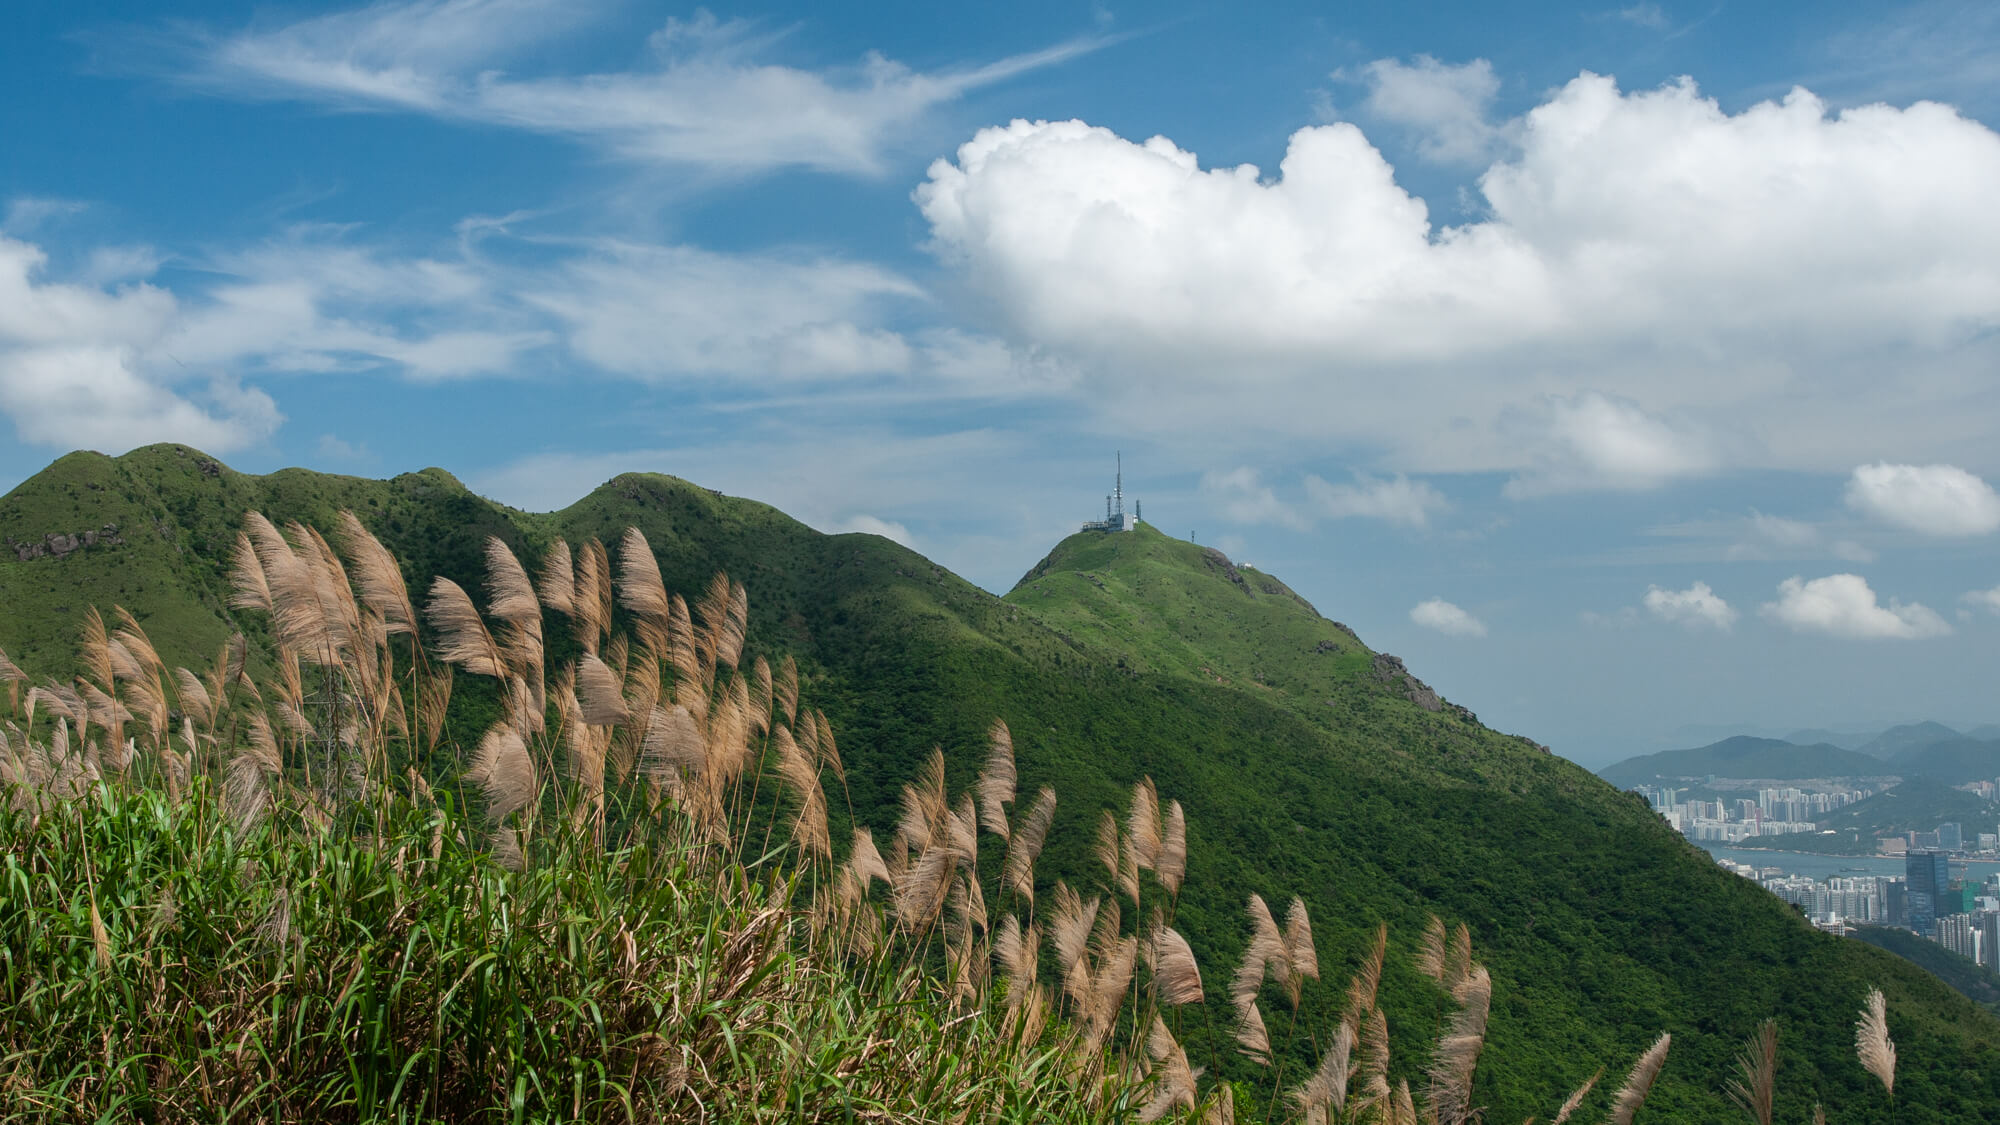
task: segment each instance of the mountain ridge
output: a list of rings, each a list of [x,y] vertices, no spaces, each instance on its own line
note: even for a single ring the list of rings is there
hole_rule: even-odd
[[[1777,1014],[1791,1027],[1781,1105],[1805,1112],[1810,1097],[1865,1121],[1867,1085],[1850,1058],[1853,1005],[1869,984],[1889,991],[1908,1070],[1898,1099],[1945,1115],[2000,1102],[2000,1026],[1902,961],[1814,932],[1766,892],[1718,868],[1634,799],[1522,737],[1493,732],[1268,575],[1150,529],[1065,539],[1005,597],[996,597],[885,538],[819,534],[772,508],[655,474],[621,474],[560,513],[524,513],[480,499],[442,470],[373,481],[290,470],[253,478],[187,447],[159,446],[114,459],[72,454],[0,500],[0,537],[43,542],[56,523],[117,522],[121,541],[28,559],[0,555],[0,646],[43,673],[65,667],[81,605],[127,601],[173,663],[206,656],[237,619],[226,607],[226,552],[246,508],[324,527],[341,507],[353,508],[401,560],[414,588],[435,573],[481,591],[483,537],[498,534],[532,568],[552,540],[645,532],[670,590],[697,591],[719,567],[749,587],[753,644],[792,653],[839,734],[854,806],[865,823],[890,824],[898,788],[938,743],[961,778],[995,715],[1012,726],[1024,790],[1050,783],[1063,795],[1045,864],[1088,887],[1092,825],[1082,811],[1116,803],[1141,774],[1189,806],[1189,876],[1179,918],[1214,981],[1244,948],[1243,898],[1308,901],[1328,979],[1343,979],[1380,922],[1390,924],[1393,956],[1382,986],[1397,1059],[1422,1060],[1435,1019],[1434,995],[1406,960],[1428,910],[1467,924],[1497,983],[1493,1019],[1475,1097],[1499,1118],[1547,1112],[1543,1101],[1673,1029],[1677,1052],[1647,1109],[1660,1120],[1711,1120],[1725,1110],[1714,1088],[1755,1021]],[[1328,1029],[1339,998],[1310,991],[1300,1025]],[[1205,1063],[1250,1080],[1246,1063],[1221,1055]]]

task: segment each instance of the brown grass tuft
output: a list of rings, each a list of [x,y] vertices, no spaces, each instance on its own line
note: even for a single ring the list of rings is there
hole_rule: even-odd
[[[505,679],[507,670],[503,658],[484,621],[463,589],[449,579],[439,576],[433,582],[426,610],[426,615],[436,635],[434,651],[443,660],[456,665],[473,674]]]
[[[1561,1106],[1552,1121],[1552,1125],[1564,1125],[1601,1078],[1604,1072],[1600,1067],[1596,1072],[1570,1095]]]
[[[1038,791],[1036,799],[1009,836],[1007,852],[1002,873],[1003,883],[1032,904],[1034,898],[1033,869],[1051,826],[1056,805],[1056,793],[1051,787],[1045,786]]]
[[[1205,998],[1198,964],[1185,937],[1171,927],[1161,924],[1155,928],[1150,944],[1150,960],[1155,988],[1160,1003],[1174,1006],[1200,1002]]]
[[[1156,878],[1164,890],[1171,896],[1176,896],[1185,875],[1187,856],[1186,824],[1184,811],[1179,801],[1174,799],[1170,804],[1167,811],[1159,861],[1155,871]]]
[[[1645,1100],[1666,1059],[1671,1042],[1671,1035],[1664,1032],[1639,1059],[1628,1076],[1627,1080],[1614,1097],[1612,1110],[1607,1119],[1607,1125],[1630,1125],[1634,1116]]]
[[[1013,803],[1016,796],[1017,778],[1011,733],[1005,721],[996,718],[989,731],[990,748],[986,762],[977,779],[976,786],[979,796],[979,818],[982,826],[1005,839],[1011,834],[1006,805]]]
[[[1472,1116],[1470,1100],[1473,1077],[1483,1047],[1491,1000],[1491,978],[1484,966],[1474,966],[1453,992],[1458,1007],[1445,1034],[1437,1044],[1428,1070],[1429,1088],[1426,1101],[1428,1110],[1440,1125],[1460,1125]]]
[[[1731,1079],[1726,1088],[1730,1099],[1747,1113],[1760,1125],[1771,1125],[1777,1050],[1778,1031],[1775,1019],[1766,1019],[1746,1044],[1735,1062],[1741,1077]]]

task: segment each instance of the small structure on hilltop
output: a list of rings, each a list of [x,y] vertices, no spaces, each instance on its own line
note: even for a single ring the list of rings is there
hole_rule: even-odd
[[[1114,532],[1133,530],[1141,518],[1141,507],[1136,501],[1133,512],[1129,514],[1124,511],[1122,488],[1122,450],[1117,455],[1117,468],[1114,490],[1106,499],[1106,515],[1102,521],[1095,520],[1083,522],[1081,531]]]

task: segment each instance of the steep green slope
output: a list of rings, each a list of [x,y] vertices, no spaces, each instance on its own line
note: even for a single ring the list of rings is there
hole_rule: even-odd
[[[1624,760],[1599,770],[1601,776],[1620,788],[1662,782],[1675,783],[1711,776],[1745,779],[1771,779],[1775,780],[1877,776],[1894,772],[1892,766],[1868,755],[1825,744],[1802,746],[1776,739],[1736,736],[1704,747],[1655,753]]]
[[[1893,766],[1900,772],[1930,776],[1955,784],[1978,780],[1990,780],[2000,775],[2000,742],[1956,737],[1905,751],[1892,760]]]
[[[348,505],[402,557],[413,581],[438,571],[476,590],[478,542],[498,533],[535,565],[551,537],[613,536],[630,524],[648,534],[670,587],[693,592],[721,567],[750,588],[752,647],[793,651],[840,735],[852,803],[866,823],[892,824],[895,792],[933,744],[951,754],[954,785],[970,777],[986,724],[997,714],[1013,726],[1024,790],[1050,783],[1062,797],[1044,871],[1094,886],[1088,811],[1116,802],[1141,773],[1188,807],[1190,864],[1178,921],[1201,955],[1216,1022],[1226,1028],[1225,984],[1245,941],[1242,902],[1254,890],[1279,903],[1298,893],[1311,905],[1326,981],[1309,986],[1286,1064],[1294,1080],[1330,1031],[1344,982],[1378,922],[1390,923],[1393,951],[1383,987],[1398,1075],[1420,1080],[1442,999],[1408,960],[1427,910],[1468,923],[1497,984],[1490,1034],[1474,1097],[1496,1121],[1543,1114],[1600,1065],[1621,1069],[1662,1029],[1675,1033],[1674,1051],[1647,1112],[1654,1121],[1721,1120],[1729,1059],[1759,1019],[1777,1015],[1785,1030],[1780,1116],[1804,1121],[1817,1100],[1840,1122],[1882,1120],[1882,1102],[1851,1058],[1853,1012],[1871,983],[1887,990],[1904,1069],[1897,1088],[1899,1122],[1980,1120],[2000,1099],[2000,1025],[1914,967],[1878,951],[1816,933],[1769,894],[1721,870],[1631,797],[1522,738],[1490,732],[1266,576],[1150,530],[1069,538],[1002,600],[872,535],[822,536],[771,509],[660,476],[623,475],[559,514],[522,514],[478,499],[436,470],[378,483],[298,472],[243,477],[179,447],[152,447],[117,459],[75,454],[0,501],[0,535],[24,543],[117,521],[119,542],[0,564],[0,647],[42,670],[63,668],[76,615],[90,602],[131,606],[174,661],[206,653],[228,628],[226,551],[243,508],[321,523]],[[1271,1077],[1188,1028],[1193,1060],[1267,1091]],[[1281,1006],[1272,1035],[1288,1043]]]
[[[1912,831],[1932,832],[1943,822],[1957,822],[1969,838],[2000,822],[2000,802],[1991,801],[1932,778],[1915,776],[1904,779],[1891,789],[1828,814],[1816,822],[1820,830],[1812,834],[1780,835],[1749,842],[1748,846],[1760,845],[1783,850],[1801,850],[1832,854],[1861,855],[1877,853],[1879,839]]]
[[[1863,926],[1851,931],[1851,937],[1897,954],[1926,969],[1960,993],[1990,1011],[2000,1012],[2000,974],[1933,941],[1919,937],[1908,930],[1888,927]]]

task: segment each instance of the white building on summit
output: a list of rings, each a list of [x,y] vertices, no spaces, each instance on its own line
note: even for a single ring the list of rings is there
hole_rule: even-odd
[[[1087,521],[1082,524],[1081,531],[1115,532],[1132,530],[1140,520],[1140,505],[1136,502],[1132,513],[1125,513],[1123,506],[1122,481],[1122,450],[1118,455],[1114,492],[1106,497],[1106,517],[1101,521]]]

